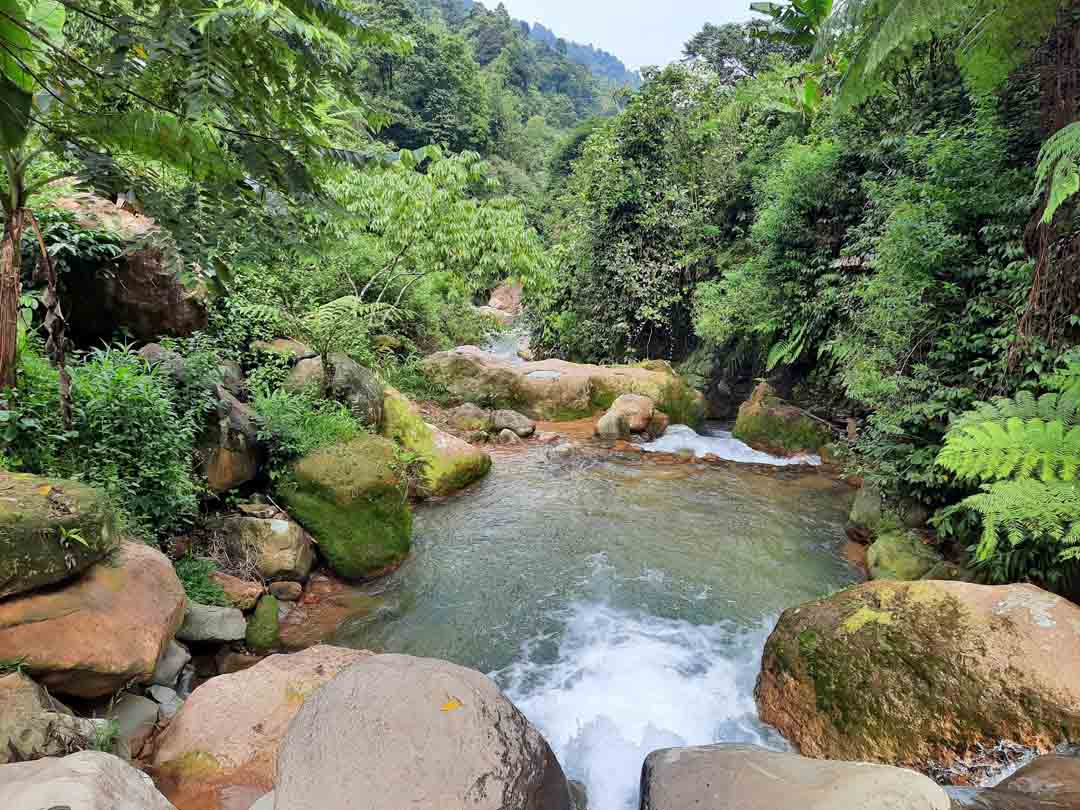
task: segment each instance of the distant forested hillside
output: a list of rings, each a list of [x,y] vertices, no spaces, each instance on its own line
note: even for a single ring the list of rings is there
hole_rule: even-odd
[[[590,44],[582,44],[559,37],[555,32],[538,22],[531,24],[518,20],[512,20],[533,41],[543,45],[579,65],[586,67],[595,77],[609,81],[618,87],[629,86],[638,89],[641,85],[640,72],[628,69],[624,63],[614,55]],[[474,7],[485,9],[484,5],[470,0],[414,0],[423,9],[437,9],[451,27],[464,25]],[[499,3],[493,13],[506,13],[503,4]]]

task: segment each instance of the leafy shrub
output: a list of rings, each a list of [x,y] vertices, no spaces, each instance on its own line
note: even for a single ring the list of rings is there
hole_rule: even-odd
[[[955,421],[949,431],[937,463],[961,479],[982,483],[981,491],[963,500],[958,507],[979,515],[983,530],[976,548],[976,561],[991,570],[991,575],[1000,579],[1034,579],[1054,589],[1072,586],[1080,576],[1080,490],[1076,478],[1080,463],[1080,376],[1063,391],[1047,393],[1038,398],[1029,392],[1020,392],[1014,397],[981,404]]]
[[[223,589],[212,577],[218,568],[214,562],[208,559],[187,556],[174,563],[175,570],[189,600],[206,605],[231,607],[232,603]]]
[[[143,359],[121,347],[91,351],[83,363],[71,366],[72,386],[72,427],[65,433],[60,422],[57,372],[35,351],[29,347],[21,354],[18,384],[9,401],[9,409],[3,417],[5,450],[10,463],[18,470],[84,480],[105,490],[132,522],[131,529],[152,536],[184,527],[198,511],[198,488],[190,468],[196,428],[190,416],[177,412],[172,385],[147,367]]]
[[[307,392],[294,393],[279,389],[272,392],[263,391],[257,394],[253,404],[259,423],[259,439],[267,443],[270,453],[270,465],[275,472],[291,461],[323,447],[346,442],[358,436],[362,431],[362,427],[343,404],[331,401],[323,400]]]

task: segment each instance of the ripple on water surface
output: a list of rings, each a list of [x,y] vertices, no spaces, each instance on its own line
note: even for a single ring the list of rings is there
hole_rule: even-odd
[[[645,755],[659,747],[736,741],[783,747],[783,741],[757,721],[752,695],[765,637],[782,608],[822,595],[855,579],[842,554],[848,489],[822,477],[632,462],[570,459],[538,449],[498,460],[490,477],[466,494],[417,509],[414,556],[384,584],[384,609],[374,617],[359,618],[343,627],[340,641],[360,647],[443,658],[489,672],[547,737],[570,776],[587,783],[592,810],[635,808],[640,768]]]

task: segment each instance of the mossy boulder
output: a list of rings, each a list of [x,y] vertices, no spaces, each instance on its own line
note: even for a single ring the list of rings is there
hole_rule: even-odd
[[[810,417],[801,409],[783,403],[767,383],[763,383],[755,389],[751,398],[740,407],[733,433],[734,437],[757,450],[778,455],[792,455],[805,452],[818,453],[831,439],[830,432],[822,423]]]
[[[849,516],[847,528],[847,534],[852,540],[866,544],[870,543],[875,534],[882,524],[885,516],[881,492],[879,488],[872,484],[866,484],[857,491]]]
[[[279,610],[279,602],[273,595],[267,594],[260,599],[253,614],[248,617],[245,641],[248,648],[254,651],[261,652],[269,651],[278,647],[280,642]]]
[[[408,399],[394,389],[388,389],[384,403],[383,434],[411,453],[421,458],[424,462],[419,489],[420,495],[443,496],[459,491],[487,474],[491,467],[491,458],[486,452],[427,423]]]
[[[989,586],[937,581],[907,582],[879,581],[858,586],[784,612],[767,642],[755,694],[761,719],[775,727],[806,756],[907,765],[925,771],[1005,738],[1043,751],[1059,743],[1080,741],[1080,606],[1030,585]]]
[[[352,441],[320,450],[306,456],[293,465],[289,481],[280,488],[280,495],[292,515],[317,541],[320,552],[332,570],[347,579],[361,579],[375,576],[400,564],[409,554],[412,528],[412,517],[405,491],[405,484],[393,443],[382,437],[365,435]]]
[[[101,492],[77,482],[29,475],[2,473],[0,477],[0,599],[27,592],[63,581],[79,574],[104,557],[117,545],[114,514]]]
[[[908,581],[921,579],[936,566],[943,561],[942,555],[925,543],[922,536],[913,531],[898,530],[881,533],[869,548],[867,554],[867,562],[872,579],[886,579]]]

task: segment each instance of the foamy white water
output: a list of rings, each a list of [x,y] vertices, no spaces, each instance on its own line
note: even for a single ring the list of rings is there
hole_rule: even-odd
[[[819,466],[822,462],[818,455],[810,454],[802,454],[789,457],[780,457],[757,451],[737,439],[728,431],[718,431],[709,435],[702,435],[685,425],[672,425],[663,437],[641,447],[647,452],[658,452],[675,453],[689,451],[699,458],[712,454],[719,458],[739,462],[778,466],[808,465]]]
[[[571,604],[555,662],[538,661],[532,643],[525,643],[519,660],[495,676],[515,703],[543,733],[570,777],[586,784],[591,810],[629,810],[638,806],[640,769],[648,753],[665,747],[708,744],[720,741],[745,742],[776,748],[785,748],[785,742],[758,722],[752,693],[767,632],[765,625],[754,631],[740,631],[727,624],[703,626],[620,609],[597,603]]]

